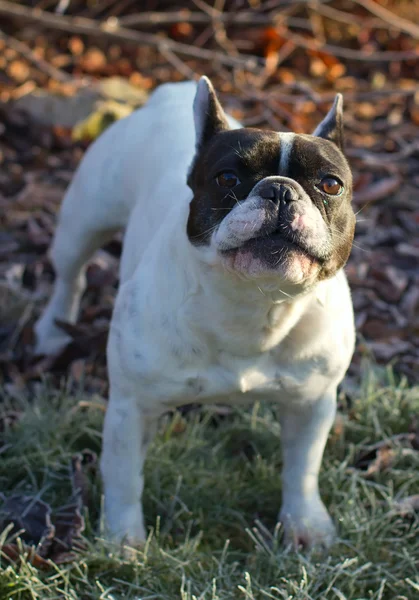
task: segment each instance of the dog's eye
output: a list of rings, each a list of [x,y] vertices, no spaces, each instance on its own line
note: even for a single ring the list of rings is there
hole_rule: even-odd
[[[238,185],[240,182],[239,178],[232,172],[226,172],[219,174],[216,178],[216,180],[217,184],[221,187],[232,188]]]
[[[342,194],[344,187],[336,178],[332,177],[326,177],[321,180],[318,186],[322,191],[329,195],[336,196]]]

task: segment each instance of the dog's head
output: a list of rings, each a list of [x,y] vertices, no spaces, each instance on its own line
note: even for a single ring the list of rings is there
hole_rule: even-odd
[[[312,135],[274,132],[249,128],[232,129],[209,80],[203,77],[199,82],[194,103],[194,116],[196,132],[196,153],[188,175],[188,184],[193,192],[187,227],[188,240],[195,246],[201,247],[229,272],[234,272],[244,278],[275,281],[281,288],[296,291],[309,287],[318,281],[333,276],[347,261],[353,241],[355,218],[351,205],[352,191],[352,175],[343,153],[342,97],[338,95],[331,110]]]

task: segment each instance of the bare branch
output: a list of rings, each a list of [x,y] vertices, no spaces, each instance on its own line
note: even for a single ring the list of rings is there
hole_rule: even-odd
[[[100,37],[154,47],[159,50],[162,48],[181,55],[219,63],[231,67],[238,67],[258,73],[264,61],[255,56],[229,56],[222,52],[196,47],[151,34],[136,31],[125,28],[119,26],[118,18],[111,18],[103,22],[97,22],[91,19],[71,17],[51,13],[37,9],[32,9],[4,0],[0,0],[0,15],[18,18],[34,22],[45,28],[74,33]]]
[[[419,26],[412,22],[408,21],[408,20],[398,16],[394,13],[376,3],[371,0],[352,0],[352,1],[365,9],[396,29],[403,31],[416,39],[419,39]]]
[[[184,9],[184,10],[161,12],[146,12],[127,15],[119,18],[120,25],[124,27],[133,27],[137,26],[146,27],[152,27],[160,25],[170,25],[180,23],[201,24],[203,25],[210,24],[214,19],[226,25],[241,26],[258,26],[271,25],[275,24],[276,18],[276,14],[262,14],[256,11],[222,12],[216,15],[205,12],[191,11]],[[285,17],[286,23],[290,26],[308,30],[311,29],[308,20],[303,18]]]
[[[295,43],[296,46],[302,47],[311,50],[320,51],[329,54],[333,56],[351,60],[370,62],[385,62],[415,60],[419,59],[419,53],[417,50],[403,51],[384,51],[368,52],[361,50],[353,49],[327,44],[323,44],[314,38],[309,38],[286,31],[281,31],[281,35],[285,38]]]
[[[27,45],[13,37],[6,34],[0,29],[0,39],[4,40],[7,46],[13,49],[20,54],[41,71],[57,81],[66,82],[74,80],[72,76],[64,71],[55,67],[36,55]]]

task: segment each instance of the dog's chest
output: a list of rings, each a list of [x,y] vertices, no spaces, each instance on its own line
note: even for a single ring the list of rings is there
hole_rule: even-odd
[[[324,356],[321,346],[311,349],[307,334],[297,343],[289,333],[306,305],[278,306],[274,313],[268,310],[266,318],[254,319],[255,309],[243,315],[242,305],[234,311],[217,311],[223,315],[228,314],[228,319],[209,319],[210,310],[206,310],[205,297],[192,298],[193,304],[184,303],[175,311],[172,303],[162,307],[161,302],[162,296],[155,297],[155,302],[144,302],[144,296],[136,297],[144,288],[127,284],[123,290],[125,297],[121,296],[119,310],[114,315],[111,337],[114,342],[109,344],[108,353],[110,365],[115,360],[124,378],[132,380],[138,400],[146,408],[158,411],[188,403],[224,403],[237,404],[260,400],[280,402],[301,401],[318,396],[323,391],[325,380],[329,375],[329,356]],[[167,316],[163,322],[162,314]],[[141,310],[138,318],[139,305]]]
[[[217,361],[209,365],[194,369],[180,370],[167,376],[164,380],[160,379],[160,392],[165,399],[165,403],[169,406],[192,402],[209,403],[221,402],[232,404],[239,404],[257,400],[263,400],[279,402],[291,399],[299,400],[307,397],[309,388],[311,392],[320,386],[319,372],[313,362],[294,364],[279,363],[275,352],[268,352],[259,357],[243,358],[220,352]]]

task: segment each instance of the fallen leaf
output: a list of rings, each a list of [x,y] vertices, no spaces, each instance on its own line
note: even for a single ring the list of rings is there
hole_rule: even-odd
[[[24,542],[36,545],[40,554],[43,554],[43,548],[47,547],[54,535],[54,527],[51,521],[51,509],[49,505],[37,498],[16,494],[6,499],[2,494],[3,503],[0,509],[0,530],[2,531],[11,523],[13,527],[9,534],[14,534],[19,533],[19,536]]]
[[[82,57],[80,63],[81,67],[88,73],[95,73],[102,72],[106,66],[107,61],[106,57],[102,51],[98,48],[93,48],[88,49],[86,53]]]
[[[399,358],[402,353],[407,353],[412,347],[410,342],[406,341],[400,340],[396,337],[391,337],[393,338],[389,338],[387,342],[370,342],[368,346],[374,355],[377,359],[387,363],[395,357]]]
[[[343,437],[345,430],[345,419],[342,413],[338,412],[336,415],[334,423],[332,428],[331,433],[332,442],[335,443]]]
[[[25,82],[28,78],[30,73],[30,69],[27,63],[21,60],[13,60],[9,65],[7,71],[8,75],[14,79],[19,83]]]
[[[80,506],[88,506],[89,502],[89,474],[96,470],[97,466],[97,455],[92,451],[87,449],[82,452],[74,455],[72,458],[72,482],[73,492],[75,496],[80,497]]]
[[[95,139],[110,125],[115,121],[131,114],[133,108],[129,105],[111,100],[107,100],[106,102],[98,102],[96,110],[92,113],[84,120],[76,124],[73,130],[72,136],[74,141],[87,140],[91,141]]]
[[[74,559],[74,550],[85,546],[81,534],[84,529],[84,520],[80,512],[80,499],[58,509],[51,518],[51,507],[40,499],[21,495],[14,495],[5,500],[0,510],[0,532],[12,525],[7,537],[18,535],[21,542],[17,543],[11,541],[4,544],[2,550],[4,555],[13,562],[17,562],[24,556],[34,566],[40,568],[50,567],[47,558],[58,564]]]
[[[381,441],[371,446],[366,450],[358,454],[354,461],[354,468],[365,472],[365,477],[368,478],[374,475],[389,469],[393,463],[396,453],[396,447],[407,446],[411,449],[415,437],[415,433],[401,433],[393,436],[387,440]]]
[[[419,512],[419,494],[411,495],[393,503],[393,510],[397,513],[404,517],[411,515],[415,512]]]
[[[80,512],[79,501],[74,502],[62,507],[55,513],[53,518],[55,527],[55,534],[48,550],[48,558],[58,565],[75,559],[75,551],[85,546],[81,534],[84,530],[85,525],[83,517]]]
[[[0,554],[12,563],[19,563],[24,558],[25,562],[29,563],[36,568],[45,570],[51,568],[51,564],[36,552],[36,551],[33,547],[22,544],[21,545],[9,543],[3,545],[0,549]]]
[[[184,40],[190,38],[194,31],[193,27],[190,23],[186,22],[180,22],[171,26],[170,31],[170,36],[174,39]]]
[[[355,467],[360,470],[365,471],[365,477],[369,478],[379,473],[388,469],[393,463],[395,452],[392,448],[385,446],[372,451],[358,458],[355,464]]]

